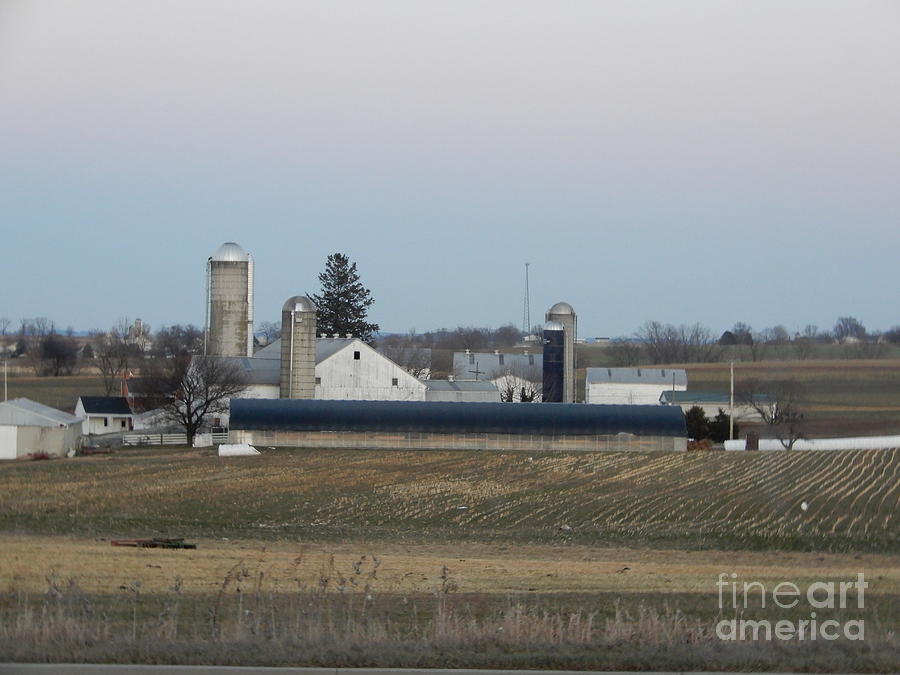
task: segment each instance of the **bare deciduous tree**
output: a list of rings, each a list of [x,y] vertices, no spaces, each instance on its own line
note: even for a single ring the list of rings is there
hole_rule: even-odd
[[[264,345],[269,344],[280,337],[281,330],[281,326],[280,322],[270,321],[263,321],[257,325],[255,333],[261,340]]]
[[[396,363],[413,376],[417,378],[428,376],[431,370],[431,349],[425,346],[414,330],[404,335],[391,335],[379,341],[377,347],[378,351]]]
[[[198,354],[202,352],[203,342],[203,330],[191,324],[185,325],[176,324],[169,327],[163,326],[156,333],[153,339],[152,354],[160,358],[173,358]]]
[[[840,343],[844,343],[849,339],[864,340],[866,336],[866,328],[854,317],[839,317],[833,330],[834,337]]]
[[[755,410],[768,428],[771,435],[778,439],[785,449],[792,449],[796,441],[804,438],[804,424],[805,414],[802,410],[804,398],[803,388],[793,380],[775,380],[764,382],[754,379],[743,380],[737,391],[738,397]]]
[[[644,357],[644,351],[641,344],[627,338],[617,338],[610,343],[606,349],[613,365],[619,367],[639,366],[643,361]]]
[[[106,396],[111,396],[128,368],[129,360],[128,325],[127,321],[121,320],[108,331],[92,331],[91,336],[93,343],[94,362],[102,377]]]
[[[523,366],[516,363],[509,366],[500,368],[489,374],[491,379],[495,382],[500,394],[501,401],[508,402],[533,402],[542,400],[542,378],[536,366]]]
[[[719,349],[717,342],[707,328],[698,323],[691,325],[681,325],[665,324],[655,321],[648,321],[637,331],[636,336],[643,344],[649,359],[653,364],[672,363],[705,362],[717,360]]]
[[[221,414],[227,411],[230,399],[239,396],[246,388],[245,378],[239,366],[231,360],[217,357],[182,356],[170,359],[160,359],[150,364],[144,377],[146,393],[162,402],[161,411],[164,418],[184,428],[189,446],[193,443],[194,437],[210,415]]]

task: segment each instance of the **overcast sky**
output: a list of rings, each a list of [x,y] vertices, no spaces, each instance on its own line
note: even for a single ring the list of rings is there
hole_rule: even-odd
[[[287,296],[312,291],[329,252],[350,254],[377,300],[370,317],[390,331],[521,322],[525,260],[531,263],[532,318],[537,321],[556,300],[575,305],[581,336],[631,334],[645,319],[706,324],[718,332],[741,320],[754,326],[831,327],[838,315],[854,314],[871,329],[898,324],[900,217],[900,1],[528,2],[524,1],[290,2],[0,0],[0,223],[3,232],[0,315],[13,319],[42,315],[78,329],[110,326],[118,317],[141,317],[152,325],[203,322],[205,260],[222,241],[235,240],[256,256],[257,318],[274,320]]]

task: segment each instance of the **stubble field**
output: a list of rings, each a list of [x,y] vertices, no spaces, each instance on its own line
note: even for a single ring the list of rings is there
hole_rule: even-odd
[[[125,450],[110,456],[0,464],[0,660],[309,665],[694,669],[886,672],[897,669],[900,592],[900,451],[809,453],[522,453],[266,450],[258,457],[220,458],[203,449]],[[753,597],[747,608],[719,607],[715,583],[721,573],[770,586],[786,580],[804,587],[818,580],[851,580],[863,572],[869,581],[865,608],[821,613],[821,618],[866,618],[866,642],[721,642],[715,624],[730,616],[796,620],[805,618],[802,608],[784,611]],[[198,544],[197,550],[128,549],[110,546],[111,538],[180,536]]]

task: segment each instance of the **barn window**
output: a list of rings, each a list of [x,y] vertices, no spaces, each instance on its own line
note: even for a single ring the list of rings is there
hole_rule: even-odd
[[[122,419],[124,420],[121,420],[120,425],[121,428],[126,428],[126,420]]]
[[[528,359],[530,367],[534,365],[534,355],[529,355],[529,359]]]
[[[499,354],[499,365],[504,365],[504,354]]]
[[[320,385],[321,383],[321,377],[315,377],[315,383],[316,385]]]
[[[392,378],[392,386],[398,386],[399,384],[398,378]]]
[[[361,352],[359,351],[354,351],[354,360],[360,360],[361,356]]]
[[[473,354],[469,354],[469,365],[474,365],[475,363],[475,355]]]
[[[109,419],[108,417],[104,417],[104,427],[108,427],[109,425]]]

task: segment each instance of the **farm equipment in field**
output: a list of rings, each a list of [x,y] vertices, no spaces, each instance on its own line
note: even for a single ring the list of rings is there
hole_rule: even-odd
[[[185,543],[184,538],[145,538],[143,539],[120,539],[111,541],[112,546],[126,547],[145,548],[184,549],[197,549],[197,544]]]

